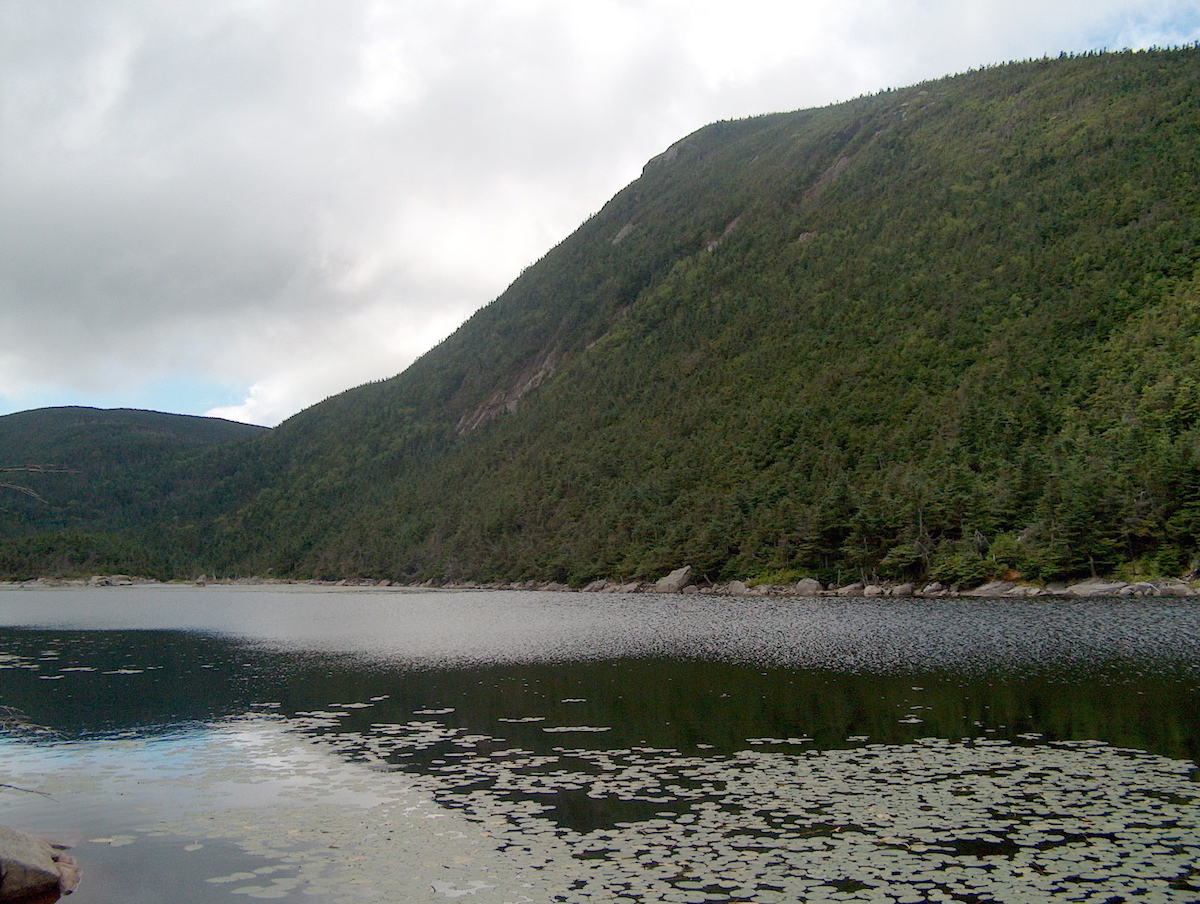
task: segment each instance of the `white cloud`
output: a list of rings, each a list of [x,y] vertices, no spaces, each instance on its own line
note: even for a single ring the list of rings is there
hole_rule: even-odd
[[[817,105],[978,65],[1090,47],[1181,43],[1199,38],[1200,5],[1192,0],[1007,0],[846,0],[842,3],[688,0],[212,0],[179,3],[166,0],[9,0],[0,11],[0,403],[21,408],[23,399],[143,399],[152,386],[209,385],[212,402],[186,404],[266,424],[359,382],[391,376],[445,335],[638,173],[642,164],[679,137],[715,119]],[[247,386],[243,404],[227,405],[228,386]]]

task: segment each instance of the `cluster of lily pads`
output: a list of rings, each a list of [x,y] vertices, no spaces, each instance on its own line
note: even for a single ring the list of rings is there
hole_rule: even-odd
[[[807,736],[745,738],[746,749],[721,753],[701,744],[693,751],[614,744],[612,726],[526,715],[498,719],[494,729],[456,727],[452,707],[415,707],[407,721],[368,722],[379,697],[286,715],[277,703],[172,748],[170,741],[99,741],[95,747],[111,756],[88,761],[90,745],[76,747],[71,773],[40,784],[6,771],[0,782],[113,800],[154,784],[181,796],[175,817],[87,840],[116,847],[150,836],[185,839],[184,852],[200,851],[210,839],[230,840],[268,865],[210,877],[212,887],[253,898],[307,897],[325,902],[469,898],[482,904],[542,904],[597,901],[762,903],[823,901],[989,904],[1183,902],[1200,901],[1200,788],[1194,763],[1096,742],[1049,742],[1032,733],[1012,741],[927,739],[905,744],[880,744],[856,735],[836,749],[822,749]],[[58,655],[45,650],[36,657],[0,653],[0,668],[35,669]],[[504,739],[512,730],[543,738],[535,751]],[[150,777],[132,768],[134,749],[147,751]]]
[[[387,770],[423,752],[422,768],[403,773],[406,781],[467,822],[483,826],[496,852],[533,868],[522,871],[551,900],[786,902],[813,901],[1109,902],[1132,901],[1192,902],[1200,898],[1200,785],[1192,780],[1193,764],[1092,742],[1043,743],[1031,735],[1024,742],[928,739],[905,745],[859,743],[841,750],[807,749],[808,738],[756,738],[754,748],[731,755],[707,756],[653,748],[556,747],[547,755],[504,746],[501,740],[423,717],[404,724],[376,724],[367,732],[326,731],[340,721],[344,707],[298,715],[291,727],[322,735],[341,754]],[[608,825],[572,826],[571,812],[589,808],[613,818]],[[563,726],[560,733],[589,738],[605,726]],[[479,897],[489,892],[486,876],[481,886],[461,893]]]
[[[746,749],[730,754],[648,747],[604,747],[604,726],[572,725],[547,737],[575,744],[532,751],[507,744],[498,736],[458,728],[427,712],[404,723],[378,723],[350,732],[343,716],[361,703],[289,717],[276,713],[233,720],[200,737],[110,740],[75,746],[69,775],[44,771],[53,765],[13,748],[4,780],[55,793],[73,806],[122,794],[133,803],[150,789],[170,795],[174,812],[83,843],[131,845],[144,838],[177,839],[185,855],[231,841],[261,865],[209,877],[212,890],[242,897],[341,902],[467,898],[481,904],[552,904],[556,902],[962,902],[966,904],[1035,904],[1039,902],[1194,902],[1200,899],[1200,788],[1193,763],[1092,742],[1049,743],[1032,735],[1018,741],[929,739],[895,746],[860,738],[839,749],[818,749],[804,737],[758,738]]]

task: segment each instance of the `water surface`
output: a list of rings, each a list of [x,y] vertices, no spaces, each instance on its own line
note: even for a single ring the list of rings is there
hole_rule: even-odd
[[[1200,605],[1190,600],[737,600],[696,596],[370,591],[345,589],[140,587],[0,592],[0,704],[23,712],[33,724],[0,735],[0,783],[4,823],[73,842],[86,872],[76,902],[227,901],[266,896],[299,901],[435,901],[458,896],[480,901],[1199,901]]]

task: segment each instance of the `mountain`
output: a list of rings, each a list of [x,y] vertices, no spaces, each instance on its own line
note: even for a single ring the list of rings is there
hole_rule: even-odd
[[[1200,52],[1195,48],[1030,61],[985,69],[824,108],[711,124],[651,160],[638,178],[450,337],[395,378],[350,390],[297,415],[268,434],[203,451],[190,479],[166,486],[145,542],[194,570],[329,577],[586,580],[656,576],[685,562],[710,579],[814,575],[827,581],[872,574],[972,582],[997,574],[1046,579],[1093,573],[1178,574],[1195,569],[1200,520]]]
[[[0,573],[21,574],[83,570],[170,574],[169,557],[140,539],[146,528],[160,519],[163,505],[189,478],[193,458],[204,449],[268,433],[265,428],[218,419],[139,410],[55,407],[0,416],[0,468],[15,468],[0,475],[10,486],[0,499],[0,535],[10,540],[0,546]]]

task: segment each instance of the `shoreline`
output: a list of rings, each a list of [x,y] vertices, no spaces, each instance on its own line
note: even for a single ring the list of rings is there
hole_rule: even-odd
[[[938,582],[855,582],[839,586],[825,586],[810,577],[793,584],[748,584],[738,580],[717,584],[690,582],[682,569],[658,581],[612,582],[600,579],[578,589],[555,581],[486,582],[436,581],[410,582],[356,578],[333,580],[248,577],[165,581],[129,575],[95,575],[88,578],[38,578],[25,581],[0,581],[0,589],[77,588],[123,587],[154,585],[171,586],[298,586],[419,591],[537,591],[541,592],[695,594],[735,597],[758,596],[792,598],[990,598],[1189,597],[1200,596],[1200,582],[1189,582],[1182,579],[1159,579],[1131,582],[1101,578],[1040,584],[1008,581],[991,581],[975,587],[946,586]]]

